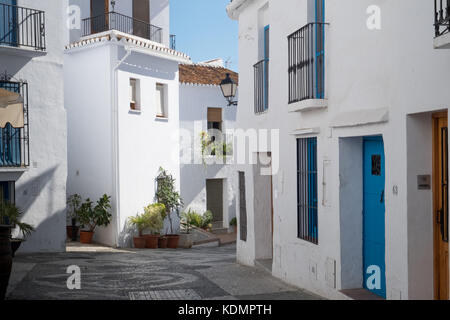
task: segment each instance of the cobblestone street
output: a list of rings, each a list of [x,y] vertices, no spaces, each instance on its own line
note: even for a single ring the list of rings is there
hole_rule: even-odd
[[[235,263],[235,244],[221,247],[198,247],[188,250],[117,250],[108,248],[72,250],[66,253],[50,254],[18,255],[14,260],[13,272],[7,299],[51,299],[66,300],[70,299],[93,300],[97,299],[108,300],[199,300],[222,299],[227,300],[278,299],[301,300],[320,299],[317,296],[287,285],[265,272],[258,269],[241,266]],[[81,290],[69,290],[66,283],[69,276],[66,272],[70,265],[80,266],[81,272]]]

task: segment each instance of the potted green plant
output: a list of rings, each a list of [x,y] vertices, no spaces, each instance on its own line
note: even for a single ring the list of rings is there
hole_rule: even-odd
[[[67,232],[67,237],[73,241],[77,241],[79,228],[76,224],[77,222],[78,213],[80,209],[82,201],[81,195],[75,194],[69,197],[67,201],[68,209],[68,216],[71,220],[71,224],[70,226],[66,226]]]
[[[0,268],[1,272],[0,281],[0,301],[4,300],[6,293],[8,285],[12,267],[12,251],[10,239],[11,235],[11,229],[12,227],[8,218],[8,208],[3,201],[0,204]]]
[[[140,249],[142,249],[146,247],[146,239],[143,234],[144,230],[146,229],[148,224],[148,220],[144,213],[140,215],[139,214],[137,215],[129,218],[129,223],[136,228],[138,232],[138,236],[133,238],[134,247]]]
[[[153,249],[158,248],[158,242],[160,237],[160,233],[163,227],[163,219],[165,210],[165,206],[162,204],[152,204],[144,209],[144,215],[147,221],[147,229],[150,233],[146,235],[146,248]]]
[[[31,225],[20,221],[20,218],[24,213],[14,204],[7,202],[2,202],[0,205],[1,206],[0,210],[2,218],[2,222],[7,220],[9,225],[11,225],[11,229],[18,228],[20,233],[22,234],[22,238],[14,238],[10,237],[11,248],[12,252],[12,257],[14,257],[15,253],[26,239],[34,231],[34,227]]]
[[[208,230],[209,230],[212,228],[213,214],[210,210],[208,210],[203,214],[202,218],[201,223],[200,229],[201,228],[207,231]]]
[[[231,219],[230,223],[230,227],[232,231],[232,233],[236,233],[237,231],[237,218],[235,217]]]
[[[81,205],[78,213],[78,217],[80,224],[83,229],[80,232],[80,242],[86,244],[92,243],[92,239],[96,228],[100,226],[106,227],[110,224],[112,216],[110,212],[111,207],[110,202],[110,197],[105,194],[98,200],[95,206],[93,206],[93,202],[89,199],[88,199]]]
[[[178,245],[179,239],[179,235],[174,233],[173,229],[173,225],[172,214],[175,211],[179,216],[179,209],[183,204],[183,202],[179,192],[176,191],[175,184],[175,179],[167,171],[160,167],[159,173],[157,177],[157,185],[156,198],[158,203],[164,204],[166,210],[164,215],[168,217],[170,225],[170,234],[166,235],[167,239],[167,247],[170,248],[176,249]]]

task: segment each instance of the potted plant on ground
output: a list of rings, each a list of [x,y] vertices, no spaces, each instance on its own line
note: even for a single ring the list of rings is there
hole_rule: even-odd
[[[68,207],[68,216],[71,220],[71,226],[66,226],[67,232],[67,237],[73,241],[77,241],[79,228],[76,224],[77,222],[78,212],[79,212],[82,201],[81,195],[75,194],[69,197],[67,201]]]
[[[8,211],[9,209],[3,201],[0,204],[0,301],[4,300],[6,293],[8,285],[12,267],[12,257],[10,237],[11,237],[11,229],[12,227],[8,218]]]
[[[232,233],[236,233],[237,231],[237,218],[235,217],[233,218],[232,218],[230,222],[230,226]]]
[[[179,237],[178,233],[174,235],[173,226],[172,214],[175,210],[178,216],[179,210],[183,203],[180,194],[176,191],[175,186],[175,180],[172,175],[168,173],[162,168],[160,168],[158,177],[157,178],[157,187],[156,196],[157,202],[165,205],[166,212],[166,216],[168,217],[170,225],[170,233],[167,237],[167,247],[170,248],[176,249],[178,245]]]
[[[93,206],[93,202],[88,198],[80,207],[78,217],[80,224],[83,229],[80,232],[80,242],[86,244],[92,243],[92,239],[96,228],[99,226],[107,227],[110,224],[112,216],[110,212],[111,207],[110,202],[110,196],[104,195],[96,202],[95,208]]]
[[[151,233],[146,235],[146,248],[153,249],[158,248],[158,242],[160,237],[160,233],[163,227],[163,219],[165,210],[165,206],[162,204],[151,204],[143,210],[145,211],[144,215],[147,221],[147,230]]]
[[[31,225],[20,221],[20,217],[24,214],[16,205],[8,202],[2,202],[0,211],[3,218],[4,219],[8,220],[8,224],[11,225],[11,229],[18,228],[20,233],[22,233],[22,238],[14,238],[10,237],[11,248],[12,252],[12,257],[14,257],[16,252],[29,235],[34,231],[34,227]]]
[[[143,233],[145,229],[146,229],[148,224],[148,220],[146,216],[143,214],[139,215],[139,214],[134,217],[130,217],[129,219],[129,223],[134,226],[137,230],[138,232],[138,236],[133,238],[134,247],[138,249],[142,249],[146,247],[146,237],[144,237]]]

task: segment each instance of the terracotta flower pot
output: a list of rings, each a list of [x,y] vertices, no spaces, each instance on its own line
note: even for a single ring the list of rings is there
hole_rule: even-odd
[[[92,239],[94,234],[94,232],[84,231],[80,231],[80,242],[84,244],[90,244],[92,243]]]
[[[179,235],[167,235],[167,248],[174,249],[176,249],[178,247],[179,239]]]
[[[4,300],[6,293],[10,277],[12,265],[12,259],[10,237],[10,226],[0,225],[0,301]]]
[[[76,241],[77,237],[78,239],[78,235],[79,227],[78,226],[72,227],[74,226],[68,226],[66,227],[67,233],[67,237],[73,241]]]
[[[167,244],[168,240],[167,237],[163,236],[165,237],[160,237],[158,240],[158,247],[163,249],[167,248]]]
[[[146,237],[135,237],[133,238],[134,248],[140,249],[144,249],[146,246]]]
[[[149,249],[157,249],[158,247],[158,243],[159,235],[147,235],[145,236],[146,242],[145,247]]]

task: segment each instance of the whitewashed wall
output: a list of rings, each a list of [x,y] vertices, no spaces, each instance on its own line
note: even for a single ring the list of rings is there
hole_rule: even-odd
[[[190,138],[183,140],[187,144],[182,143],[181,154],[193,153],[192,147],[195,139],[200,140],[199,131],[207,131],[207,112],[208,108],[222,108],[223,124],[222,130],[224,133],[228,130],[235,128],[237,106],[232,106],[228,107],[219,86],[194,85],[188,84],[180,84],[180,126],[182,134],[189,134]],[[201,214],[207,210],[206,197],[206,179],[224,179],[224,195],[223,199],[224,203],[224,228],[228,228],[230,220],[236,216],[236,199],[237,173],[234,164],[225,165],[217,164],[202,164],[194,163],[194,158],[191,162],[186,163],[182,160],[181,167],[181,194],[184,201],[184,210],[192,209]]]
[[[176,180],[176,189],[180,192],[179,127],[179,106],[178,63],[146,55],[133,53],[130,57],[120,68],[118,80],[119,116],[119,162],[120,178],[120,224],[119,229],[122,233],[119,239],[119,246],[125,246],[130,245],[132,240],[126,233],[126,221],[129,217],[143,212],[143,207],[155,202],[155,182],[160,166],[168,171]],[[161,83],[167,85],[168,109],[168,119],[156,118],[155,94],[156,83]],[[141,101],[141,111],[137,113],[129,110],[129,78],[134,78],[140,80]],[[178,220],[174,212],[174,232],[178,231]],[[165,231],[170,233],[166,220]]]
[[[8,53],[4,49],[0,50],[0,70],[14,77],[12,81],[21,80],[28,82],[30,145],[30,167],[22,172],[0,169],[0,180],[16,180],[16,203],[24,212],[23,221],[31,224],[37,229],[20,248],[18,252],[61,252],[65,250],[66,229],[66,203],[67,155],[67,144],[66,111],[64,107],[63,76],[63,53],[62,49],[67,40],[67,31],[65,27],[65,13],[68,1],[46,0],[39,1],[25,0],[19,0],[17,5],[45,11],[46,17],[46,53],[42,55],[25,54],[19,50],[13,53]]]
[[[128,233],[126,222],[128,218],[142,212],[144,207],[154,202],[156,176],[160,167],[166,169],[176,178],[178,191],[180,181],[178,132],[179,128],[178,101],[178,62],[159,58],[143,53],[132,52],[122,63],[117,72],[117,93],[112,86],[112,70],[125,55],[124,47],[110,42],[104,42],[85,48],[69,51],[66,56],[66,104],[69,111],[69,167],[68,194],[77,193],[95,200],[105,193],[112,196],[113,220],[108,228],[99,228],[96,232],[94,240],[108,245],[119,246],[130,246],[132,234]],[[168,90],[168,119],[157,119],[154,95],[156,82],[167,84]],[[141,112],[130,111],[129,96],[129,78],[140,79]],[[118,102],[118,142],[116,147],[112,127],[114,121],[113,102],[116,98]],[[175,217],[174,232],[178,227],[178,222]],[[113,161],[118,153],[118,164]],[[114,177],[118,171],[118,180]]]
[[[340,199],[339,138],[382,134],[385,142],[386,166],[386,270],[388,299],[432,298],[432,227],[431,191],[418,191],[414,181],[418,174],[431,174],[431,152],[429,144],[417,143],[417,130],[423,130],[429,136],[431,116],[424,115],[422,125],[407,122],[408,114],[448,109],[450,94],[445,88],[446,72],[450,66],[449,51],[433,51],[433,5],[431,1],[410,0],[390,1],[356,0],[326,1],[326,22],[331,23],[326,29],[326,94],[328,101],[328,109],[299,113],[288,113],[288,43],[285,37],[307,24],[307,0],[269,1],[269,17],[271,28],[271,44],[269,112],[256,116],[253,112],[253,64],[258,61],[258,11],[267,1],[247,1],[239,17],[240,88],[241,92],[237,117],[239,128],[280,128],[280,170],[274,177],[274,253],[273,274],[293,284],[303,287],[330,298],[342,298],[338,291],[343,287],[342,265],[352,264],[351,260],[343,262],[341,253],[347,249],[341,241],[348,231],[339,227],[345,215],[339,211],[341,201],[352,201],[352,198]],[[325,198],[327,204],[319,206],[319,246],[297,239],[296,180],[296,160],[295,129],[320,128],[318,136],[319,204]],[[238,261],[252,266],[255,255],[253,209],[252,205],[253,193],[252,167],[245,168],[247,179],[248,241],[238,243]],[[389,122],[364,125],[359,116],[363,110],[389,108]],[[382,14],[382,30],[371,31],[366,28],[367,7],[374,4],[380,6]],[[331,273],[326,267],[327,258],[336,261],[336,290],[328,286],[326,279]],[[329,129],[336,116],[349,111],[356,111],[346,116],[344,128]],[[331,161],[326,184],[331,192],[325,195],[321,186],[323,179],[323,160]],[[400,23],[399,17],[407,18],[410,23]],[[317,276],[310,271],[317,265]],[[391,192],[396,185],[398,194]],[[415,133],[407,134],[407,127]]]

